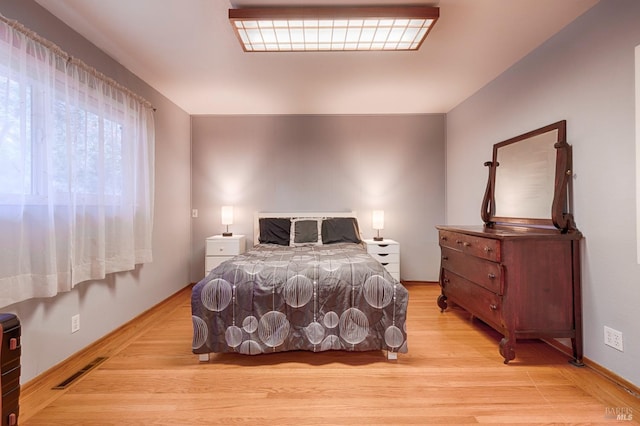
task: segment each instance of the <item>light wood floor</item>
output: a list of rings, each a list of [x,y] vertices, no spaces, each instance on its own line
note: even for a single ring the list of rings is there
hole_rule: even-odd
[[[457,308],[442,314],[437,307],[438,285],[433,283],[409,283],[410,298],[408,326],[409,353],[400,355],[398,361],[387,361],[384,352],[354,353],[283,353],[250,357],[230,354],[214,355],[209,363],[200,363],[191,352],[190,288],[186,289],[117,332],[22,388],[20,425],[203,425],[224,424],[278,425],[473,424],[477,423],[532,424],[639,424],[640,400],[588,367],[580,368],[569,365],[567,356],[542,341],[528,340],[517,343],[515,360],[505,366],[496,347],[501,336]],[[64,390],[50,390],[73,372],[101,355],[109,358]],[[616,414],[632,415],[632,421],[615,420]]]

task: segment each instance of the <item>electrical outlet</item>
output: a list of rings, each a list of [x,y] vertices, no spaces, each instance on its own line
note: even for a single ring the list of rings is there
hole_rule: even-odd
[[[198,209],[192,209],[192,218],[197,218],[198,216]]]
[[[604,343],[609,346],[614,348],[622,352],[623,350],[623,337],[622,332],[616,330],[606,326],[604,326]]]
[[[71,317],[71,333],[75,333],[75,332],[79,331],[80,327],[80,318],[79,314],[78,314]]]

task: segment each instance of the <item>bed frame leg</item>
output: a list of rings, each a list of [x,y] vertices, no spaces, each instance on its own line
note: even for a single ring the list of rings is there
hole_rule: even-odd
[[[199,361],[202,362],[208,362],[210,358],[208,353],[206,354],[199,354],[198,357]]]
[[[387,359],[390,360],[397,360],[398,356],[398,354],[397,352],[387,351]]]

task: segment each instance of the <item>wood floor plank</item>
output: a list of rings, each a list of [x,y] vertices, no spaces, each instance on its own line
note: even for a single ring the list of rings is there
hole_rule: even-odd
[[[640,399],[589,367],[577,368],[568,363],[568,356],[540,340],[518,341],[516,359],[506,366],[498,352],[499,334],[458,308],[441,313],[435,302],[440,289],[433,283],[411,283],[408,322],[409,354],[400,354],[398,361],[388,361],[383,351],[357,353],[335,352],[316,353],[296,352],[251,356],[228,354],[213,355],[209,363],[201,363],[191,352],[190,290],[186,289],[119,332],[100,342],[73,360],[75,366],[103,353],[109,358],[63,391],[52,391],[36,381],[29,384],[21,399],[20,425],[26,425],[224,425],[247,424],[276,425],[334,425],[517,424],[621,424],[614,414],[622,412],[633,414],[624,424],[640,424]],[[48,384],[56,379],[55,369],[45,377]],[[69,366],[61,366],[60,371],[68,374]]]

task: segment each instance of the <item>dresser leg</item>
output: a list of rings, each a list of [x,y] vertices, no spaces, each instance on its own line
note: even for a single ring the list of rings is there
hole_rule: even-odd
[[[573,338],[575,339],[571,339],[572,345],[572,349],[574,358],[568,362],[577,367],[584,367],[585,365],[582,361],[582,342],[577,338]]]
[[[586,365],[580,360],[574,359],[570,359],[572,360],[569,360],[569,363],[577,367],[583,367]]]
[[[447,297],[443,294],[442,294],[438,296],[437,303],[441,310],[441,312],[444,312],[447,308],[448,306],[447,301]]]
[[[503,356],[505,364],[509,364],[507,363],[515,358],[515,351],[513,345],[509,339],[505,335],[501,340],[499,344],[499,352],[501,356]]]

